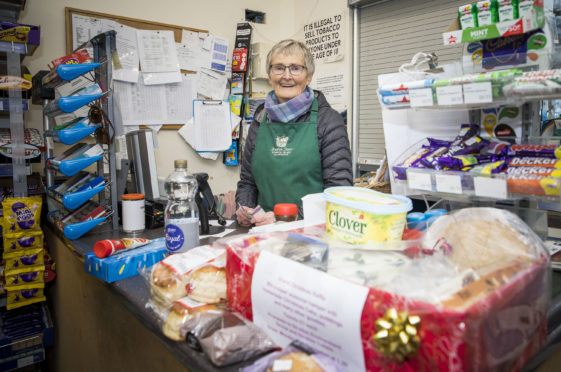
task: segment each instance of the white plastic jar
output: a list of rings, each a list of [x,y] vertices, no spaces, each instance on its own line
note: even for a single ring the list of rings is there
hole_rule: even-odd
[[[145,194],[132,193],[134,194],[122,194],[122,223],[123,231],[127,233],[139,232],[145,230]]]

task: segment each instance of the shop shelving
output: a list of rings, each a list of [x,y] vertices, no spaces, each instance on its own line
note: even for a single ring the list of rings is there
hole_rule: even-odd
[[[455,42],[465,42],[463,59],[441,75],[417,74],[413,84],[404,82],[401,90],[403,101],[392,105],[384,104],[381,94],[390,95],[382,90],[395,78],[390,75],[380,82],[378,94],[382,107],[388,109],[441,110],[469,110],[469,123],[480,124],[484,133],[484,118],[480,109],[517,106],[520,110],[521,133],[517,133],[516,143],[535,144],[543,143],[560,145],[561,138],[532,138],[537,135],[534,123],[539,119],[539,101],[561,99],[561,84],[557,85],[557,77],[561,77],[561,70],[551,70],[553,51],[552,23],[545,15],[542,1],[535,0],[531,25],[524,18],[496,25],[460,31],[448,32],[443,35],[446,45],[446,38],[459,33],[465,35]],[[547,221],[545,209],[558,208],[561,202],[561,177],[547,177],[547,186],[538,191],[522,190],[509,180],[509,173],[479,174],[456,170],[438,170],[422,168],[396,169],[403,160],[426,144],[422,140],[407,150],[391,164],[392,174],[392,189],[394,193],[419,197],[433,201],[448,201],[464,205],[505,206],[529,209],[530,219],[523,218],[534,230],[543,232],[542,236],[547,237]],[[547,48],[543,44],[536,54],[528,58],[530,51],[521,58],[516,59],[514,54],[508,55],[503,59],[514,63],[485,70],[482,50],[480,55],[473,52],[479,41],[505,36],[519,35],[508,40],[528,40],[537,33],[540,40],[548,40]],[[535,85],[535,89],[511,89],[521,86],[530,76],[547,76],[548,81],[541,86]],[[475,38],[464,37],[470,33],[492,28],[502,29],[498,35],[487,31],[488,37]],[[505,35],[504,26],[523,25]],[[454,83],[439,82],[435,79],[453,78]],[[439,92],[446,99],[441,103]]]
[[[45,169],[47,182],[49,213],[47,218],[66,237],[71,240],[79,238],[93,228],[105,222],[112,222],[112,229],[118,229],[118,218],[110,218],[117,207],[116,167],[115,150],[113,141],[114,131],[112,126],[99,123],[92,123],[89,118],[80,119],[69,125],[54,128],[52,121],[58,114],[71,113],[94,102],[103,112],[103,117],[112,122],[114,118],[113,98],[111,94],[112,64],[103,62],[110,60],[115,51],[115,31],[109,31],[98,35],[89,41],[93,48],[94,53],[93,62],[71,67],[60,67],[42,76],[41,80],[43,88],[52,88],[57,85],[79,77],[86,72],[94,74],[93,82],[100,93],[64,97],[43,100],[44,122],[44,134],[47,139],[47,152],[49,157]],[[90,189],[64,194],[55,191],[54,174],[58,172],[72,177],[93,164],[97,164],[96,175],[108,181],[103,184]],[[53,155],[53,142],[69,145],[75,144],[90,135],[95,135],[97,146],[102,146],[104,153],[89,157],[57,161]],[[91,218],[82,221],[71,217],[84,209],[96,207],[102,208],[104,212],[103,216]]]
[[[456,20],[443,35],[443,41],[444,45],[453,45],[457,44],[490,39],[502,37],[506,36],[519,35],[544,27],[546,20],[543,4],[543,0],[534,0],[534,4],[529,12],[522,14],[520,18],[511,21],[499,22],[488,25],[460,30],[459,20]]]

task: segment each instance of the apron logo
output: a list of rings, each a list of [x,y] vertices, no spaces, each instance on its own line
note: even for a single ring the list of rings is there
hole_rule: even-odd
[[[289,137],[285,136],[283,137],[276,137],[276,146],[279,147],[286,147],[287,143],[288,143]]]
[[[286,147],[290,138],[287,136],[277,136],[275,140],[276,147],[273,147],[271,150],[272,155],[275,156],[289,156],[291,153],[293,149],[292,148],[288,148]]]

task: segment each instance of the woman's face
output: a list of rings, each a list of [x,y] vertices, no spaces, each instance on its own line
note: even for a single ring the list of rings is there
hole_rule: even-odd
[[[279,101],[279,103],[284,103],[297,96],[303,92],[312,79],[312,75],[307,73],[307,69],[304,68],[301,74],[296,76],[291,74],[290,69],[286,68],[282,74],[277,75],[273,73],[272,69],[269,70],[269,81],[272,86]],[[306,66],[304,58],[300,56],[290,55],[280,53],[271,58],[271,65],[281,65],[288,66],[293,65]]]

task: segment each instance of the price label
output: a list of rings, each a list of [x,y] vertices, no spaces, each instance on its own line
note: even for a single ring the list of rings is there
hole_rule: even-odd
[[[507,190],[507,184],[505,179],[498,178],[480,177],[475,177],[474,182],[475,192],[476,196],[493,198],[496,199],[507,199],[508,195]]]
[[[275,372],[290,371],[292,368],[292,360],[275,360],[273,366],[273,372]]]
[[[411,171],[413,170],[409,169],[407,171],[407,178],[408,188],[428,191],[432,191],[431,173]]]
[[[455,85],[456,86],[437,87],[437,100],[439,105],[454,105],[463,104],[463,93],[461,85]]]
[[[409,92],[410,102],[410,106],[413,107],[434,106],[433,96],[432,88],[424,88],[422,89],[410,89]]]
[[[460,194],[462,193],[461,178],[459,175],[453,175],[437,174],[435,178],[436,180],[436,188],[438,192],[447,193]]]
[[[491,82],[484,82],[480,83],[465,84],[463,87],[464,97],[464,101],[466,104],[487,103],[492,102],[492,87]]]

